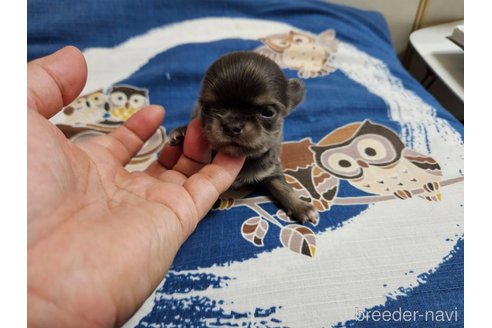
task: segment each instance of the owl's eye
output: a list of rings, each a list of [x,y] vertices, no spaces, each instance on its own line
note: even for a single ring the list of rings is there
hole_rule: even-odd
[[[350,174],[359,171],[359,168],[356,162],[352,157],[347,154],[343,153],[338,153],[330,154],[326,153],[328,154],[323,154],[321,159],[323,163],[335,171],[346,174]]]
[[[375,149],[371,147],[367,147],[364,151],[368,156],[373,157],[377,155],[375,154],[377,154]]]
[[[120,92],[115,92],[110,95],[110,99],[112,103],[119,106],[123,106],[127,100],[127,96],[124,93]]]
[[[104,103],[104,98],[99,94],[95,94],[97,95],[93,95],[89,97],[89,101],[95,104],[100,104]]]
[[[138,94],[134,94],[136,95],[132,95],[129,100],[132,106],[136,108],[139,108],[144,106],[147,102],[147,100],[145,96]]]
[[[345,168],[351,167],[353,165],[349,162],[351,161],[345,160],[340,160],[338,163],[339,166]]]
[[[382,141],[375,138],[364,138],[357,143],[357,148],[360,155],[363,159],[371,161],[377,161],[383,159],[387,156],[387,148]]]
[[[264,118],[273,118],[276,114],[275,110],[270,107],[264,107],[260,109],[259,114]]]

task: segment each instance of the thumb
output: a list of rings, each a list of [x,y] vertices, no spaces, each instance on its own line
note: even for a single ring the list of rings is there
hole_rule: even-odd
[[[46,118],[49,118],[56,114],[63,106],[67,105],[79,95],[85,84],[87,76],[87,68],[85,60],[80,50],[72,46],[68,46],[48,56],[30,62],[27,66],[27,94],[28,108],[37,111]]]

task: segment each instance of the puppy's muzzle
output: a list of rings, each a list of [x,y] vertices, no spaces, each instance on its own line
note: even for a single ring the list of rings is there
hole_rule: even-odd
[[[240,122],[235,122],[233,123],[227,123],[222,125],[222,127],[224,134],[230,137],[236,137],[242,134],[244,126],[244,123]]]

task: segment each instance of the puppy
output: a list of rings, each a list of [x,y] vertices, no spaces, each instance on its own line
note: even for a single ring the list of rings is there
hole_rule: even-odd
[[[260,185],[266,187],[285,210],[290,217],[303,223],[307,221],[316,223],[320,215],[312,205],[298,198],[292,189],[285,181],[279,162],[280,149],[283,136],[282,131],[284,118],[301,102],[304,96],[304,86],[299,79],[287,79],[277,64],[268,58],[253,52],[236,52],[225,55],[212,64],[204,76],[198,101],[193,111],[192,118],[200,117],[203,127],[203,132],[213,150],[224,152],[233,156],[246,156],[245,164],[231,188],[237,189],[249,185]],[[171,145],[179,145],[183,143],[186,126],[172,130],[169,136]]]

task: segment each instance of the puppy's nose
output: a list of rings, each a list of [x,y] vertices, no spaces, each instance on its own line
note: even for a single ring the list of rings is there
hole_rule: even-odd
[[[231,137],[235,137],[239,136],[242,132],[243,131],[244,123],[239,122],[235,122],[233,123],[223,124],[223,130],[225,134]]]

